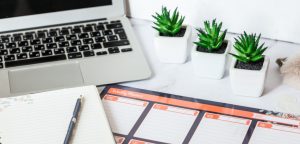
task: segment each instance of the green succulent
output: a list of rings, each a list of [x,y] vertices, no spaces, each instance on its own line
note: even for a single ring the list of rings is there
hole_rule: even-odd
[[[172,17],[170,14],[170,10],[166,10],[168,9],[166,7],[162,7],[162,9],[161,14],[157,13],[155,14],[157,15],[152,15],[156,20],[157,21],[153,23],[157,26],[156,27],[152,27],[161,33],[160,34],[167,36],[174,36],[181,30],[183,22],[185,18],[184,16],[179,16],[179,13],[176,7],[175,11],[172,13]]]
[[[223,32],[221,34],[222,22],[218,24],[216,21],[216,19],[214,19],[212,23],[212,25],[209,21],[205,21],[204,24],[205,28],[204,30],[200,28],[201,29],[197,29],[198,33],[199,32],[198,36],[199,42],[194,42],[197,46],[208,49],[208,52],[212,52],[215,50],[219,49],[223,43],[227,32],[227,29]]]
[[[234,47],[237,52],[237,55],[235,54],[230,53],[231,55],[235,57],[238,61],[246,63],[255,62],[262,60],[264,58],[263,54],[268,47],[266,47],[265,48],[264,43],[260,45],[259,44],[261,36],[261,34],[260,33],[258,37],[256,34],[250,34],[250,35],[245,32],[243,33],[245,34],[240,35],[237,40],[235,37],[235,42]]]

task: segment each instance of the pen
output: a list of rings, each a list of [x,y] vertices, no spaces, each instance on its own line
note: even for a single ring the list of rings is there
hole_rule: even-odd
[[[76,125],[78,116],[81,108],[81,104],[83,99],[83,96],[80,96],[77,100],[74,111],[73,110],[73,115],[69,124],[68,130],[64,141],[64,144],[69,144],[70,140],[71,140],[74,128]]]

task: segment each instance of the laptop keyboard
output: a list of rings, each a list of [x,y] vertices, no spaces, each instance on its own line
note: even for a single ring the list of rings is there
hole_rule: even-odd
[[[132,51],[126,34],[122,24],[119,20],[115,21],[96,22],[85,24],[81,24],[70,26],[64,26],[57,28],[51,28],[43,30],[31,31],[20,33],[16,33],[8,35],[0,35],[0,69],[20,66],[50,62],[65,60],[76,59],[91,57],[101,56],[120,53],[127,53]]]

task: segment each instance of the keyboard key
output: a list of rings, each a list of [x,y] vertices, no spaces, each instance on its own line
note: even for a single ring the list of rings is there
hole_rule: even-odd
[[[91,37],[100,37],[101,35],[101,33],[99,32],[91,32]]]
[[[79,40],[74,40],[72,41],[71,42],[72,47],[73,46],[82,45],[81,41]]]
[[[62,29],[60,33],[60,35],[69,35],[70,34],[69,29]]]
[[[3,43],[9,43],[10,41],[9,37],[3,37],[1,38]]]
[[[2,56],[0,56],[0,62],[4,61],[3,60]]]
[[[53,43],[53,39],[51,37],[49,38],[45,38],[42,40],[44,44],[51,43]]]
[[[17,35],[13,37],[12,40],[13,42],[17,42],[22,41],[22,36],[21,35]]]
[[[30,34],[26,34],[23,39],[26,40],[30,40],[34,39],[34,35],[29,33]]]
[[[109,23],[120,23],[122,21],[118,20],[114,20],[116,21],[112,21]]]
[[[120,53],[120,51],[118,47],[114,47],[116,48],[108,48],[108,52],[111,54]]]
[[[75,30],[77,28],[81,29],[85,26],[83,25],[78,25],[74,26]]]
[[[75,34],[81,33],[81,29],[78,27],[73,29],[72,28],[72,33]]]
[[[12,42],[14,43],[8,43],[6,44],[6,48],[16,48],[16,43]]]
[[[40,57],[40,53],[38,52],[30,52],[29,55],[30,58],[35,58]]]
[[[56,30],[50,30],[48,34],[49,37],[54,37],[58,36],[58,34]]]
[[[28,46],[26,47],[22,47],[22,52],[32,52],[33,50],[32,46]]]
[[[64,54],[65,52],[64,48],[60,48],[58,49],[54,49],[54,54],[56,55],[60,54]]]
[[[85,51],[90,50],[89,46],[87,45],[82,45],[84,46],[79,46],[79,51]]]
[[[11,61],[15,60],[15,56],[13,55],[6,55],[5,57],[4,55],[4,60],[7,61]]]
[[[77,52],[77,47],[68,47],[67,50],[68,53],[72,53]]]
[[[114,24],[110,24],[106,25],[106,28],[109,29],[113,29],[122,28],[123,27],[121,23],[112,23]]]
[[[57,55],[53,56],[39,58],[36,58],[32,59],[22,60],[7,62],[5,64],[6,68],[19,66],[28,65],[41,63],[50,62],[62,60],[66,60],[66,55]]]
[[[88,57],[95,56],[95,55],[94,51],[84,51],[83,53],[84,57]]]
[[[46,50],[41,52],[42,56],[49,56],[53,55],[53,54],[52,50]]]
[[[25,35],[35,35],[36,32],[32,31],[28,32],[25,32]]]
[[[104,33],[104,35],[113,35],[113,34],[112,30],[106,30],[102,33]]]
[[[68,57],[69,59],[82,58],[82,56],[81,52],[76,53],[68,54]]]
[[[31,40],[31,45],[37,45],[41,44],[41,40],[39,39],[34,39],[36,40]]]
[[[47,49],[54,49],[58,48],[57,44],[56,43],[52,43],[50,44],[46,44]]]
[[[116,29],[114,30],[115,34],[125,33],[125,31],[122,27],[121,29]]]
[[[93,27],[91,26],[87,26],[83,28],[83,31],[86,32],[92,32],[93,31]]]
[[[95,53],[99,56],[100,55],[105,55],[109,54],[105,51],[103,51]]]
[[[68,39],[66,40],[77,40],[77,36],[75,35],[69,35],[65,37]]]
[[[89,34],[87,33],[81,33],[83,34],[79,34],[79,38],[82,39],[89,38]]]
[[[103,44],[105,48],[114,47],[128,45],[130,44],[128,40],[123,40],[121,41],[108,42],[104,42]]]
[[[131,52],[132,50],[132,48],[125,48],[120,50],[123,52]]]
[[[54,38],[55,42],[61,42],[65,41],[65,37],[63,36],[59,36]]]
[[[22,36],[23,36],[23,33],[15,33],[14,32],[13,37]]]
[[[70,45],[68,41],[64,42],[60,42],[59,44],[59,47],[69,47]]]
[[[113,36],[108,36],[107,39],[109,41],[117,41],[118,39],[119,38],[115,35],[111,35]]]
[[[123,40],[127,39],[127,37],[125,33],[120,33],[119,36],[121,40]]]
[[[84,39],[83,42],[85,44],[90,44],[94,43],[94,40],[91,38],[87,39]]]
[[[4,44],[0,44],[0,49],[4,49]]]
[[[87,24],[86,26],[96,27],[96,23],[90,23],[92,24]]]
[[[106,21],[107,22],[102,22],[102,24],[106,25],[110,23]],[[100,24],[100,23],[99,22],[99,24]]]
[[[37,37],[40,38],[46,38],[46,36],[45,31],[38,31]]]
[[[72,29],[72,27],[70,26],[65,26],[60,29]]]
[[[23,59],[27,59],[28,58],[27,53],[20,53],[22,54],[17,54],[17,58],[18,60]]]
[[[3,55],[8,55],[8,50],[0,50],[0,56]]]
[[[95,43],[97,44],[93,44],[91,45],[92,49],[101,49],[102,47],[103,46],[99,43]]]
[[[28,41],[21,41],[18,43],[19,47],[24,47],[29,45]]]
[[[106,41],[105,37],[96,37],[95,40],[97,42],[106,42]]]
[[[12,48],[14,49],[10,49],[10,54],[14,54],[21,53],[21,52],[20,48]]]
[[[35,51],[38,51],[45,50],[45,45],[35,45],[34,47]]]
[[[99,24],[101,25],[97,25],[96,28],[98,31],[103,30],[105,30],[105,28],[103,24]]]
[[[0,69],[4,68],[3,65],[3,63],[0,63]]]

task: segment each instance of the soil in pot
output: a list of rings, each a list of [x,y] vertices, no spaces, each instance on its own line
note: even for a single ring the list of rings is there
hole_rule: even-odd
[[[210,53],[221,54],[225,53],[226,49],[227,49],[228,41],[224,41],[219,49],[215,50],[211,52],[209,52],[207,48],[199,47],[198,45],[197,50],[197,51],[201,52]]]
[[[171,37],[183,37],[184,36],[186,31],[186,27],[182,27],[184,28],[181,28],[179,32],[174,36],[165,35],[161,33],[159,34],[160,36]]]
[[[264,59],[261,60],[256,62],[254,62],[246,63],[238,61],[236,63],[235,68],[239,69],[252,70],[261,70],[263,66],[264,62]]]

